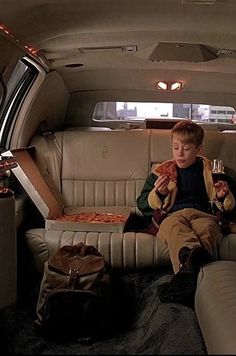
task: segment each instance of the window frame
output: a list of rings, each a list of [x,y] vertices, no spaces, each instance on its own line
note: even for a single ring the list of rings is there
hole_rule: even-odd
[[[27,58],[23,57],[17,62],[16,67],[19,62],[25,63],[26,69],[20,78],[19,77],[12,89],[12,91],[8,94],[7,94],[5,102],[2,109],[0,120],[0,151],[2,152],[8,149],[9,135],[10,137],[12,133],[17,119],[17,113],[20,109],[23,103],[25,98],[36,79],[39,73],[36,65],[32,64],[32,62],[27,60]]]

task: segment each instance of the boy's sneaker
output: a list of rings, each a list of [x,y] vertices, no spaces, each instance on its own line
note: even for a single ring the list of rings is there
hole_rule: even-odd
[[[179,252],[180,270],[174,275],[172,279],[169,283],[165,283],[158,285],[157,290],[158,295],[161,301],[166,303],[171,302],[184,304],[193,307],[194,305],[194,299],[197,283],[197,278],[200,268],[204,265],[212,261],[212,257],[208,251],[202,247],[198,247],[191,249],[188,247],[182,247]]]
[[[191,270],[192,270],[194,274],[198,275],[199,272],[201,267],[204,265],[209,263],[213,261],[212,255],[206,249],[202,247],[198,247],[191,249],[190,253],[188,257],[189,260],[191,265]]]
[[[200,246],[191,249],[185,246],[180,249],[178,256],[180,263],[180,271],[191,271],[195,274],[197,275],[198,274],[201,267],[202,266],[208,263],[212,262],[212,257],[210,253],[204,248]]]
[[[191,270],[191,266],[190,262],[189,257],[191,250],[189,247],[185,246],[181,248],[178,254],[179,261],[180,263],[179,270],[182,271],[189,271]]]
[[[196,278],[193,272],[189,271],[181,271],[174,275],[169,283],[162,283],[157,286],[157,291],[160,301],[164,303],[179,303],[194,308],[194,299],[196,287]]]

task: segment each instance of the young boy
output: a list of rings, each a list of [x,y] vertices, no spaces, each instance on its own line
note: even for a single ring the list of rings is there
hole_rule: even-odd
[[[173,269],[175,274],[170,282],[158,285],[158,292],[161,302],[189,302],[185,299],[193,299],[195,292],[197,277],[200,267],[216,258],[217,247],[223,236],[218,221],[211,208],[214,201],[215,210],[224,211],[231,211],[235,205],[235,199],[229,188],[227,180],[220,180],[214,183],[212,176],[211,161],[200,155],[204,134],[203,128],[190,120],[184,120],[177,123],[171,131],[171,139],[173,159],[160,164],[155,165],[151,174],[146,181],[140,195],[137,199],[137,206],[144,216],[150,217],[157,228],[157,237],[167,244]],[[164,218],[160,224],[156,221],[160,211],[165,213]]]

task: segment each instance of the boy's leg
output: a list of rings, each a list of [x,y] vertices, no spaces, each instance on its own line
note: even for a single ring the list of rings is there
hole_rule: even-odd
[[[210,252],[214,259],[217,259],[217,247],[220,243],[223,237],[220,227],[217,222],[214,218],[214,216],[204,216],[197,219],[195,219],[191,220],[191,225],[194,232],[195,232],[199,239],[203,247]],[[207,215],[209,214],[204,214]]]
[[[158,286],[158,295],[162,302],[173,302],[182,303],[194,307],[194,298],[197,281],[198,272],[201,266],[212,261],[212,253],[222,237],[220,229],[214,216],[209,215],[193,209],[184,209],[175,213],[174,213],[161,223],[161,228],[157,236],[167,243],[173,267],[175,274],[170,283],[165,283]],[[185,258],[185,261],[179,273],[178,274],[180,261]],[[182,250],[187,250],[187,257],[182,254]]]
[[[179,270],[179,266],[180,262],[178,256],[180,250],[183,246],[187,246],[191,249],[195,247],[201,246],[200,242],[193,230],[190,223],[185,215],[184,209],[172,214],[166,217],[164,221],[161,224],[158,232],[157,237],[162,240],[166,243],[168,247],[171,260],[173,267],[174,273],[177,273]]]

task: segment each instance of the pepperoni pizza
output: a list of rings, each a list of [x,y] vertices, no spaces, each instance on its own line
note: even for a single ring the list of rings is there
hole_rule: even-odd
[[[169,160],[163,163],[158,166],[155,166],[154,171],[157,175],[167,176],[168,177],[170,181],[172,181],[176,182],[177,180],[177,172],[176,165],[174,160]]]
[[[86,223],[118,223],[125,222],[127,218],[127,216],[126,215],[110,213],[106,213],[88,212],[81,212],[83,213],[67,215],[65,214],[58,216],[55,217],[54,220],[61,221],[75,222]]]

